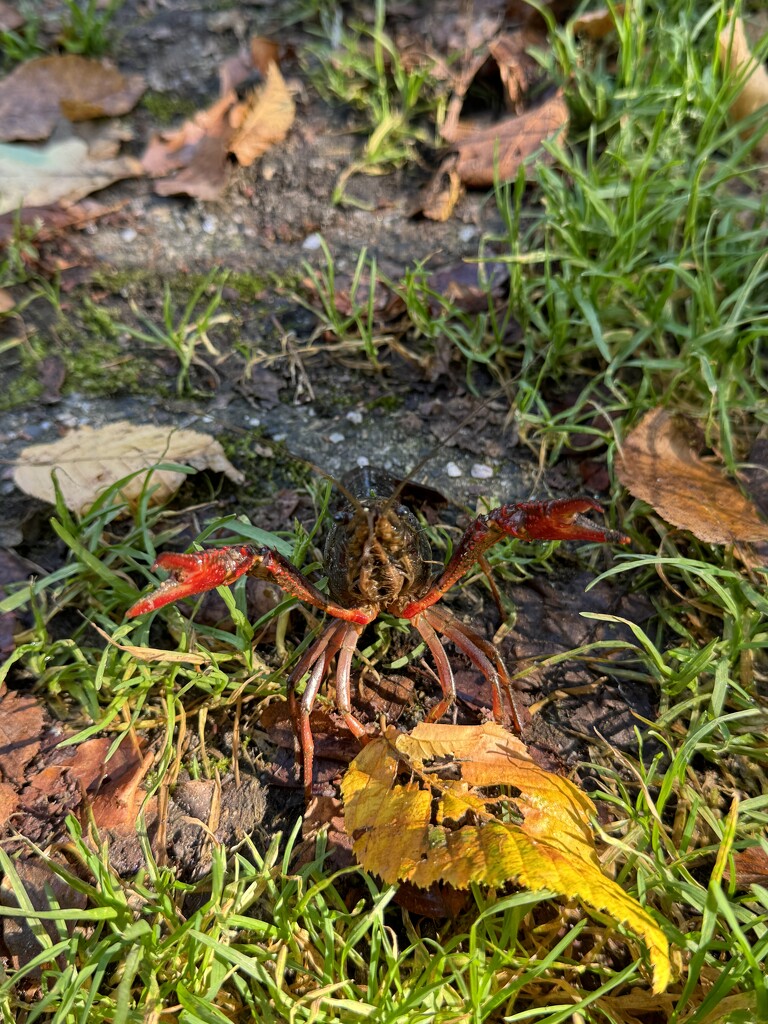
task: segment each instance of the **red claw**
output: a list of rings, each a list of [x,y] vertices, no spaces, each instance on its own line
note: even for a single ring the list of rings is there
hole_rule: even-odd
[[[497,523],[505,533],[526,540],[573,540],[620,543],[625,544],[630,543],[630,538],[620,531],[609,529],[588,519],[583,513],[591,511],[602,512],[602,506],[591,498],[554,499],[546,502],[525,502],[498,508],[488,515],[489,520]]]
[[[175,601],[211,590],[218,586],[232,583],[253,568],[262,558],[258,549],[251,545],[241,545],[185,554],[170,552],[160,554],[151,568],[167,570],[172,574],[153,592],[136,602],[126,613],[126,618],[131,618],[160,608]]]

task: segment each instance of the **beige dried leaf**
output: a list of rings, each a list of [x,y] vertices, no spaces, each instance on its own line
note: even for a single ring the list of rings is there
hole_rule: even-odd
[[[750,133],[764,136],[768,128],[768,73],[763,64],[753,56],[746,34],[743,19],[733,17],[732,13],[730,23],[719,36],[719,48],[726,75],[734,82],[741,83],[741,87],[730,108],[731,117],[735,121],[746,119],[759,110],[765,108],[762,124],[751,129]],[[757,147],[757,159],[768,159],[768,139],[764,137]]]
[[[243,476],[227,459],[219,442],[204,433],[148,424],[136,425],[126,421],[120,421],[97,428],[85,426],[72,430],[66,437],[50,444],[29,446],[21,452],[14,471],[14,481],[20,489],[44,501],[54,502],[55,494],[51,473],[56,472],[56,479],[68,508],[81,513],[88,509],[103,492],[119,481],[134,474],[119,491],[122,499],[130,503],[139,498],[151,471],[152,502],[165,502],[179,487],[187,474],[173,470],[149,470],[159,463],[176,463],[198,470],[208,469],[223,473],[236,483],[242,482]]]
[[[744,497],[737,485],[726,477],[721,467],[700,458],[691,444],[691,423],[659,406],[647,414],[624,441],[616,465],[617,477],[633,495],[647,502],[669,523],[688,530],[701,540],[709,543],[730,544],[768,540],[768,525],[760,519],[751,501]]]
[[[276,63],[272,60],[268,66],[265,83],[231,114],[231,121],[234,131],[229,148],[242,166],[249,166],[266,151],[285,138],[295,118],[295,103]]]

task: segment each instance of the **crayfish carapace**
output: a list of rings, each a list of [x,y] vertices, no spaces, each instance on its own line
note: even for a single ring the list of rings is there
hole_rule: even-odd
[[[431,548],[414,513],[399,501],[401,486],[385,471],[367,468],[353,472],[340,489],[345,498],[335,514],[323,554],[329,593],[320,592],[290,561],[269,546],[236,545],[187,554],[162,553],[153,565],[172,574],[156,590],[133,605],[126,614],[129,618],[231,582],[246,574],[270,578],[287,593],[329,614],[334,619],[302,656],[288,680],[288,694],[295,730],[301,749],[304,784],[308,797],[312,790],[314,743],[309,719],[320,687],[335,656],[336,705],[352,734],[363,740],[367,731],[354,715],[351,702],[351,663],[363,629],[383,611],[409,621],[424,640],[434,660],[443,696],[427,716],[430,721],[439,721],[457,697],[452,668],[439,637],[448,638],[490,682],[494,718],[501,723],[505,718],[503,697],[506,693],[512,725],[519,733],[520,723],[511,691],[509,675],[495,646],[436,603],[493,544],[506,535],[529,540],[574,540],[627,543],[626,535],[591,522],[584,513],[602,510],[592,498],[577,498],[503,505],[475,519],[466,530],[444,569],[434,574]],[[295,689],[304,678],[307,684],[299,698]]]

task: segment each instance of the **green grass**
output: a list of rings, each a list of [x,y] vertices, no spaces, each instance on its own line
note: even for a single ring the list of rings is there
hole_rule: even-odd
[[[183,882],[144,845],[145,866],[136,878],[117,878],[102,841],[71,820],[68,848],[77,872],[54,859],[50,867],[89,899],[74,928],[52,897],[46,914],[54,934],[35,925],[39,953],[18,975],[0,975],[0,1011],[20,1023],[179,1021],[446,1022],[499,1021],[708,1024],[768,1019],[768,892],[764,884],[735,884],[732,854],[764,842],[768,820],[765,675],[768,628],[763,572],[746,568],[733,552],[670,529],[655,513],[614,486],[611,511],[633,538],[604,575],[648,596],[654,615],[641,624],[630,620],[616,677],[654,690],[660,709],[654,722],[638,721],[639,755],[631,758],[594,738],[590,773],[603,817],[603,865],[661,922],[672,945],[675,977],[667,995],[650,999],[641,949],[608,925],[536,893],[472,891],[468,907],[453,919],[429,923],[395,906],[394,893],[358,870],[332,871],[323,839],[300,852],[297,834],[249,839],[234,850],[214,846],[211,872],[195,883]],[[565,88],[573,119],[568,145],[550,146],[552,163],[538,167],[536,184],[499,183],[494,196],[504,227],[480,247],[479,261],[506,260],[511,278],[509,300],[471,317],[429,291],[428,267],[413,265],[398,281],[385,281],[369,254],[362,252],[354,274],[351,314],[336,307],[338,277],[330,248],[314,280],[320,328],[381,368],[397,349],[373,314],[373,288],[381,281],[403,300],[406,341],[420,359],[445,337],[460,353],[470,385],[488,371],[512,389],[519,434],[543,464],[556,462],[577,434],[591,436],[595,452],[609,452],[645,411],[662,402],[684,410],[704,424],[708,443],[732,473],[745,462],[751,442],[766,431],[767,201],[750,148],[726,118],[733,87],[724,83],[714,45],[728,7],[677,0],[662,8],[634,3],[620,22],[615,67],[563,28],[553,28],[545,61]],[[70,552],[65,566],[5,599],[0,609],[28,608],[27,624],[5,673],[19,666],[35,677],[54,710],[79,711],[82,738],[104,731],[124,742],[132,728],[153,738],[159,753],[152,784],[162,786],[183,716],[227,730],[239,714],[244,737],[264,700],[276,698],[308,630],[285,624],[286,601],[274,612],[286,655],[251,643],[264,623],[248,623],[241,586],[228,596],[235,632],[194,625],[173,606],[159,613],[169,648],[213,647],[206,668],[139,662],[128,652],[100,645],[88,621],[114,633],[157,551],[174,542],[178,515],[152,509],[146,493],[128,521],[120,521],[109,494],[79,522],[58,505],[54,530]],[[142,340],[172,348],[179,359],[179,389],[184,391],[202,339],[225,305],[218,278],[182,306],[165,295],[162,328],[147,329]],[[297,530],[278,538],[307,569],[317,564],[317,538]],[[386,124],[379,77],[353,79],[367,109]],[[550,548],[523,549],[520,573],[542,574],[560,556]],[[25,915],[39,923],[7,852],[0,852],[11,888]],[[146,618],[115,633],[122,643],[150,644],[150,622]],[[379,5],[370,69],[387,46]],[[58,615],[77,609],[85,618],[61,637]],[[602,647],[570,653],[599,667]],[[254,536],[243,523],[229,521],[232,541]],[[328,497],[325,486],[311,485],[319,516]],[[388,164],[412,159],[409,136]],[[509,545],[493,557],[516,558],[521,548]],[[204,775],[218,767],[195,750]],[[352,102],[349,83],[333,94]]]

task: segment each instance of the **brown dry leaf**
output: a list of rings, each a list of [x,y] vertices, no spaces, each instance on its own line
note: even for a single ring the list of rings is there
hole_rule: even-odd
[[[543,73],[540,63],[528,53],[531,48],[544,45],[547,37],[541,32],[526,27],[513,32],[502,33],[490,42],[488,48],[491,58],[496,62],[504,89],[505,102],[509,110],[517,110],[534,83],[541,79]]]
[[[88,805],[82,807],[83,817],[90,815],[98,829],[106,829],[121,835],[132,835],[136,829],[136,821],[147,793],[141,787],[141,783],[152,765],[155,755],[150,752],[141,760],[135,759],[131,770],[101,788]],[[157,796],[152,796],[144,808],[148,818],[155,816],[157,804]]]
[[[754,506],[724,474],[720,466],[705,461],[696,454],[691,442],[691,423],[684,418],[659,407],[647,414],[625,440],[616,464],[617,476],[633,495],[647,502],[670,524],[688,530],[702,541],[719,544],[762,541],[768,539],[768,525],[759,518]]]
[[[727,871],[728,878],[734,878],[737,886],[745,888],[752,884],[766,885],[768,881],[768,853],[763,847],[755,845],[733,855],[733,872]]]
[[[460,889],[475,883],[498,887],[512,880],[534,891],[551,890],[610,915],[639,934],[646,942],[653,970],[653,992],[663,992],[670,980],[669,946],[660,928],[635,900],[601,872],[590,824],[595,809],[588,797],[567,780],[543,770],[530,759],[520,741],[495,724],[472,728],[430,725],[417,727],[409,737],[389,728],[385,737],[369,742],[351,765],[342,782],[346,830],[353,838],[353,850],[362,866],[392,884],[404,880],[425,888],[441,880]],[[520,793],[515,798],[482,793],[486,787],[496,794],[498,786],[514,786]],[[512,807],[524,818],[521,825],[514,824],[509,812]]]
[[[11,293],[6,289],[0,287],[0,315],[6,314],[12,311],[16,308],[16,302]]]
[[[42,704],[32,696],[3,688],[0,694],[0,777],[18,783],[23,781],[26,767],[36,756],[39,752],[44,719],[44,712]]]
[[[272,146],[284,140],[294,120],[295,114],[295,104],[276,63],[272,61],[269,65],[264,86],[253,92],[249,98],[232,112],[230,122],[235,130],[230,143],[230,150],[242,166],[249,166]]]
[[[0,215],[0,246],[6,245],[17,237],[19,225],[35,227],[35,243],[48,240],[70,227],[80,228],[86,224],[118,210],[120,205],[107,206],[92,200],[88,200],[65,208],[59,206],[27,207]]]
[[[721,34],[719,40],[720,55],[727,76],[735,83],[741,83],[741,89],[731,105],[730,112],[733,121],[740,121],[750,116],[762,108],[767,107],[761,124],[750,129],[749,134],[764,135],[768,127],[768,73],[762,63],[753,56],[747,39],[743,20],[731,15],[731,23]],[[763,138],[756,151],[757,159],[768,159],[768,139]]]
[[[121,115],[131,110],[145,90],[145,83],[139,75],[124,76],[110,64],[77,55],[70,54],[45,57],[23,63],[0,82],[0,141],[37,141],[47,139],[62,116],[73,122],[96,118]]]
[[[94,623],[92,623],[93,628],[111,645],[139,660],[150,663],[156,662],[167,663],[183,663],[197,665],[209,664],[212,659],[200,653],[173,651],[133,645],[126,645],[118,643],[103,630]]]
[[[616,29],[617,20],[623,18],[625,9],[624,4],[617,4],[613,10],[602,8],[581,14],[572,21],[571,25],[575,34],[585,36],[595,41],[601,40]]]
[[[562,92],[558,91],[550,99],[520,115],[503,119],[491,127],[473,130],[465,124],[456,145],[458,156],[456,169],[462,182],[469,187],[483,188],[492,187],[497,176],[501,181],[512,180],[528,159],[540,149],[543,140],[559,138],[568,128],[568,110]]]
[[[99,428],[84,426],[73,430],[65,437],[50,444],[29,446],[21,452],[14,471],[14,481],[20,489],[44,501],[54,502],[55,494],[51,475],[54,471],[67,508],[83,513],[107,489],[121,479],[136,473],[120,490],[121,498],[130,503],[139,497],[150,475],[146,470],[160,463],[178,463],[199,470],[208,469],[223,473],[236,484],[242,482],[243,476],[227,459],[219,442],[207,435],[196,431],[119,421]],[[176,491],[186,477],[180,470],[152,470],[149,486],[156,489],[151,497],[154,503],[164,502]]]
[[[228,116],[237,99],[234,91],[230,91],[209,108],[198,113],[174,132],[152,138],[141,160],[144,169],[151,177],[160,177],[179,170],[174,176],[161,178],[155,185],[155,193],[165,196],[182,193],[203,200],[216,199],[226,185],[229,174],[227,159],[232,131]]]

